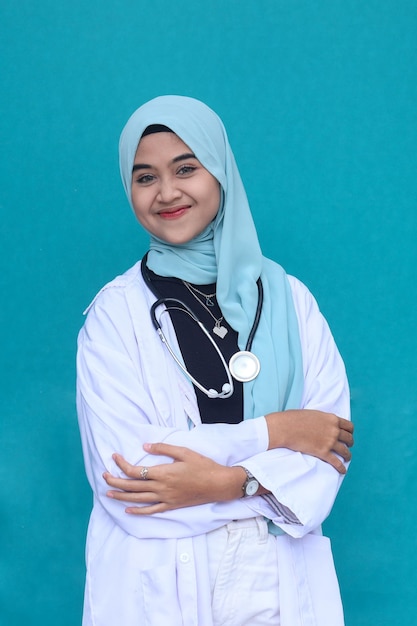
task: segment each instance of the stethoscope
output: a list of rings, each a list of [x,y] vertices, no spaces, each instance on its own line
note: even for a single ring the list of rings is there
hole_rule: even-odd
[[[157,299],[150,308],[150,314],[153,325],[159,337],[176,363],[184,373],[198,389],[210,398],[229,398],[234,392],[233,379],[242,382],[250,382],[258,376],[260,369],[260,362],[257,356],[251,352],[252,343],[259,325],[263,303],[263,287],[260,277],[257,281],[258,295],[258,301],[253,324],[246,343],[245,350],[240,350],[233,355],[227,364],[221,351],[215,341],[197,316],[185,303],[178,299],[165,297]],[[172,309],[183,311],[195,321],[208,339],[217,353],[224,368],[227,378],[227,382],[223,384],[221,392],[212,388],[208,389],[195,379],[175,353],[168,341],[162,329],[160,322],[162,315]],[[153,293],[158,297],[149,275],[148,269],[146,264],[147,254],[143,258],[141,264],[141,270],[144,281]],[[161,305],[166,306],[157,319],[156,309]]]

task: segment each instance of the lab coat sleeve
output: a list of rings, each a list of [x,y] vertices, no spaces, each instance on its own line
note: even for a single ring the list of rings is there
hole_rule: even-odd
[[[117,476],[123,475],[112,459],[113,452],[121,453],[131,464],[150,466],[173,460],[146,454],[143,449],[144,442],[161,442],[188,447],[210,457],[223,465],[232,465],[267,449],[268,443],[267,427],[263,417],[236,425],[222,424],[209,424],[188,428],[189,418],[184,410],[183,392],[178,389],[177,369],[161,360],[159,366],[161,388],[158,390],[158,379],[154,380],[151,394],[146,381],[129,312],[122,291],[108,290],[94,305],[79,336],[77,360],[77,408],[87,475],[97,501],[126,532],[141,537],[184,536],[206,532],[234,518],[251,516],[247,503],[216,503],[168,512],[150,517],[129,516],[124,511],[126,505],[106,497],[108,487],[101,474],[106,470]],[[160,340],[151,328],[155,347],[160,348]],[[171,374],[166,375],[165,366]]]
[[[285,449],[277,449],[255,455],[241,463],[257,477],[261,484],[272,493],[275,499],[275,507],[271,502],[271,498],[255,498],[251,503],[255,513],[265,515],[292,537],[300,537],[318,528],[330,512],[343,478],[332,466],[314,457]],[[320,410],[333,413],[350,420],[349,394],[345,368],[327,323],[321,314],[316,302],[310,292],[296,279],[290,278],[299,325],[303,356],[304,376],[305,381],[301,408]]]

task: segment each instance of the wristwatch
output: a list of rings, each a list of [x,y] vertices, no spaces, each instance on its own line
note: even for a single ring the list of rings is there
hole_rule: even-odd
[[[258,480],[244,467],[240,466],[246,471],[247,477],[243,485],[242,484],[243,497],[247,497],[255,495],[258,490],[260,485]]]

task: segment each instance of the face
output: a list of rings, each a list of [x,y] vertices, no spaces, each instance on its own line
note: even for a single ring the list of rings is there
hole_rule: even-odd
[[[220,184],[200,163],[186,144],[174,133],[160,132],[145,136],[141,139],[135,156],[133,168],[131,194],[133,209],[138,220],[145,229],[153,235],[171,244],[184,244],[199,235],[216,216],[220,203]]]

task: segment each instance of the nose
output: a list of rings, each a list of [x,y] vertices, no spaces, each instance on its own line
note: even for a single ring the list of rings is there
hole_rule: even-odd
[[[157,197],[160,202],[166,204],[176,200],[181,197],[181,192],[178,186],[176,179],[170,176],[165,177],[161,178],[158,191]]]

